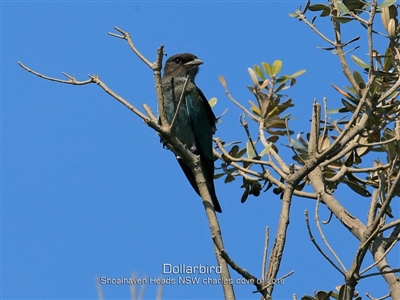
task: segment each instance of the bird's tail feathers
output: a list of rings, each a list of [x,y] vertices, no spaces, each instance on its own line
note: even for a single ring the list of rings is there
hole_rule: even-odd
[[[193,188],[200,197],[200,193],[197,186],[194,174],[193,173],[189,167],[183,162],[183,160],[178,157],[177,158],[178,162],[180,165],[185,175]],[[222,210],[217,197],[216,194],[213,179],[212,177],[211,180],[207,180],[207,185],[215,211],[222,213]]]

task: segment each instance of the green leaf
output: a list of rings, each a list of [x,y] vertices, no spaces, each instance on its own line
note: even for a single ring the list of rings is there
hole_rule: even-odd
[[[321,11],[321,17],[325,17],[330,15],[330,7],[324,4],[319,3],[317,4],[316,4],[309,6],[309,10],[312,11]]]
[[[353,74],[354,78],[361,89],[363,89],[365,87],[365,83],[360,73],[356,71],[354,71]]]
[[[343,4],[346,6],[349,11],[356,12],[361,10],[367,5],[365,1],[361,0],[342,0]]]
[[[307,11],[310,5],[310,0],[307,0],[305,7],[302,12],[302,14],[305,14]]]
[[[392,60],[390,47],[388,47],[385,52],[385,56],[383,70],[385,71],[389,71],[392,67],[393,69],[393,60]]]
[[[236,145],[235,144],[229,152],[229,155],[233,157],[238,157],[236,156],[239,150],[239,146]]]
[[[311,21],[311,24],[314,24],[315,20],[316,20],[317,16],[314,16]]]
[[[397,18],[398,13],[397,8],[395,5],[389,5],[391,6],[381,8],[381,17],[382,23],[384,27],[387,32],[391,31],[395,28],[391,28],[389,31],[389,24],[393,18],[394,22],[395,22],[395,26],[398,21]]]
[[[248,149],[244,148],[238,152],[237,157],[237,158],[241,158],[247,151],[247,150]]]
[[[272,71],[274,75],[278,74],[280,71],[282,67],[282,63],[283,64],[281,60],[275,60],[272,66]]]
[[[249,184],[247,184],[244,186],[241,187],[245,187],[245,190],[241,198],[241,203],[244,203],[247,199],[249,194],[250,188]]]
[[[271,77],[273,74],[271,65],[267,63],[263,62],[262,61],[262,66],[263,66],[266,73]]]
[[[251,159],[255,157],[256,156],[255,154],[254,147],[250,140],[248,140],[246,144],[247,153],[247,157]]]
[[[326,111],[328,115],[329,114],[334,114],[339,113],[340,108],[332,108],[334,109],[329,109]]]
[[[277,121],[272,121],[268,122],[268,128],[276,128],[285,129],[286,127],[285,121],[283,120],[275,120]]]
[[[300,70],[291,75],[290,77],[293,78],[297,77],[305,73],[307,71],[303,69],[304,70]]]
[[[249,102],[251,105],[250,110],[255,114],[258,116],[261,116],[261,113],[259,108],[253,101],[249,100]]]
[[[300,299],[303,300],[315,300],[315,298],[311,296],[307,295],[305,296],[304,296]]]
[[[365,185],[359,184],[356,183],[356,182],[348,180],[345,180],[345,184],[354,191],[360,195],[366,197],[370,197],[371,195],[371,193],[367,190],[366,189]]]
[[[328,136],[326,135],[322,135],[324,136],[320,136],[318,141],[318,145],[319,149],[321,152],[328,148],[330,145],[330,140]]]
[[[387,7],[396,3],[398,1],[396,0],[385,0],[377,6],[379,7],[377,8],[382,8]]]
[[[264,155],[269,153],[271,148],[271,144],[268,144],[260,154],[260,157],[263,157]]]
[[[351,14],[350,13],[350,11],[343,2],[338,1],[337,3],[336,1],[337,6],[340,12],[341,11],[343,13]]]
[[[330,9],[328,9],[330,8],[326,9],[323,11],[322,12],[320,16],[321,17],[331,16],[330,15]]]
[[[353,38],[349,41],[344,43],[343,46],[346,46],[354,42],[359,40],[360,38],[360,36],[357,36]],[[358,49],[356,48],[358,47],[354,48],[354,49]]]
[[[291,77],[287,75],[283,75],[285,76],[281,76],[276,79],[276,83],[284,83],[288,81],[290,78],[291,80]]]
[[[279,135],[283,136],[287,134],[287,131],[277,130],[274,131],[269,129],[270,128],[265,128],[265,129],[269,134],[274,135]],[[275,148],[274,149],[275,151]]]
[[[254,87],[258,87],[259,85],[259,84],[256,73],[252,70],[254,69],[248,68],[248,71],[249,73],[254,86]]]
[[[368,153],[372,147],[372,146],[368,147],[360,147],[355,150],[357,155],[358,156],[360,157]],[[370,138],[370,136],[361,136],[359,140],[359,143],[362,144],[366,144]],[[377,131],[378,133],[378,141],[380,140],[379,135],[379,131]],[[360,159],[361,161],[361,158]]]
[[[279,86],[278,87],[275,91],[275,93],[277,93],[282,90],[289,88],[290,87],[287,87],[285,82],[283,83]]]
[[[229,183],[235,180],[235,179],[236,178],[231,175],[227,175],[227,176],[224,181],[224,183]]]
[[[254,65],[254,67],[253,68],[258,77],[259,77],[263,80],[265,80],[265,78],[264,74],[262,70],[258,65]]]
[[[217,118],[217,123],[222,123],[222,116],[226,114],[228,110],[228,108],[224,110]]]
[[[316,295],[316,299],[319,300],[329,300],[329,296],[330,296],[332,292],[329,292],[329,293],[325,291],[318,291]]]
[[[330,51],[335,49],[335,47],[326,47],[316,46],[317,48],[323,50]]]
[[[224,173],[217,173],[219,174],[214,174],[214,179],[218,179],[225,175]]]
[[[211,108],[215,106],[217,103],[217,99],[218,98],[214,97],[212,98],[208,101]]]
[[[260,195],[261,186],[259,182],[254,182],[253,181],[252,186],[249,193],[257,197]]]
[[[324,4],[318,3],[320,4],[316,4],[309,6],[309,10],[314,11],[322,11],[326,9],[330,9],[328,8],[330,7]]]
[[[268,142],[275,143],[279,140],[279,136],[271,136],[266,139]]]
[[[349,22],[355,19],[351,18],[345,17],[331,17],[335,20],[340,23],[344,24]]]
[[[300,149],[302,150],[306,150],[308,147],[307,143],[303,140],[301,136],[298,137],[301,139],[301,143],[297,142],[295,139],[291,138],[290,139],[291,145],[292,143],[294,147],[300,151]]]
[[[249,109],[257,116],[260,117],[261,115],[260,109],[257,107],[253,106]]]
[[[370,65],[369,67],[369,64],[366,63],[354,55],[351,56],[351,57],[354,62],[359,66],[364,69],[369,69]]]
[[[345,107],[345,109],[340,109],[339,112],[354,112],[356,108],[357,107],[353,105],[344,99],[341,99],[341,100]]]
[[[335,90],[339,92],[342,95],[349,99],[354,99],[354,97],[350,94],[336,86],[332,83],[331,84]]]

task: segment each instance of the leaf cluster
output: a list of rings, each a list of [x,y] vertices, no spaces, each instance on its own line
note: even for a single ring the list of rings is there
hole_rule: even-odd
[[[276,144],[280,138],[295,133],[287,128],[287,123],[291,117],[290,113],[285,112],[290,108],[295,106],[292,100],[282,93],[294,86],[297,82],[297,77],[305,73],[305,70],[301,70],[289,75],[280,75],[283,63],[281,60],[276,60],[271,64],[262,61],[261,66],[257,65],[248,69],[252,85],[246,86],[256,100],[249,100],[250,107],[246,111],[248,117],[259,124],[259,127],[263,134],[253,141],[250,135],[246,116],[242,114],[241,123],[247,132],[248,139],[244,147],[240,148],[236,143],[230,143],[223,146],[228,150],[228,155],[222,154],[223,161],[220,169],[224,172],[215,174],[215,178],[219,178],[225,176],[224,182],[227,183],[234,181],[237,176],[242,177],[243,182],[241,186],[244,190],[241,200],[242,203],[245,202],[249,195],[259,196],[261,191],[265,186],[267,191],[272,185],[267,179],[262,184],[253,178],[248,178],[241,176],[237,167],[231,164],[233,158],[239,160],[246,155],[248,160],[242,162],[241,167],[248,170],[251,168],[273,149],[274,152],[278,153],[278,148]],[[261,142],[261,137],[263,140],[263,145],[261,151],[256,150]],[[227,87],[225,79],[221,78],[221,82],[226,89]],[[279,190],[274,191],[279,194]]]

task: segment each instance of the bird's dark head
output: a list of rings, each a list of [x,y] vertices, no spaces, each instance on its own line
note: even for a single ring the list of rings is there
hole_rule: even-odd
[[[183,53],[174,55],[167,59],[164,69],[164,77],[185,77],[189,75],[190,80],[194,81],[194,79],[199,69],[199,65],[204,63],[194,55],[189,53]]]

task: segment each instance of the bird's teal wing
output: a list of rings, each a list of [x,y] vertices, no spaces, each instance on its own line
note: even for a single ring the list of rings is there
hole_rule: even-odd
[[[205,169],[207,186],[209,190],[214,207],[217,212],[222,212],[220,205],[215,192],[214,181],[214,159],[213,152],[212,137],[216,130],[215,123],[216,125],[216,118],[207,100],[201,90],[193,85],[188,91],[185,96],[186,106],[192,129],[195,136],[197,153],[200,157],[202,164]]]
[[[187,92],[185,96],[187,111],[192,125],[192,129],[195,135],[198,150],[204,154],[207,159],[213,161],[212,142],[212,136],[216,130],[215,127],[216,119],[214,114],[207,100],[201,91],[201,90],[196,87],[193,87]]]

